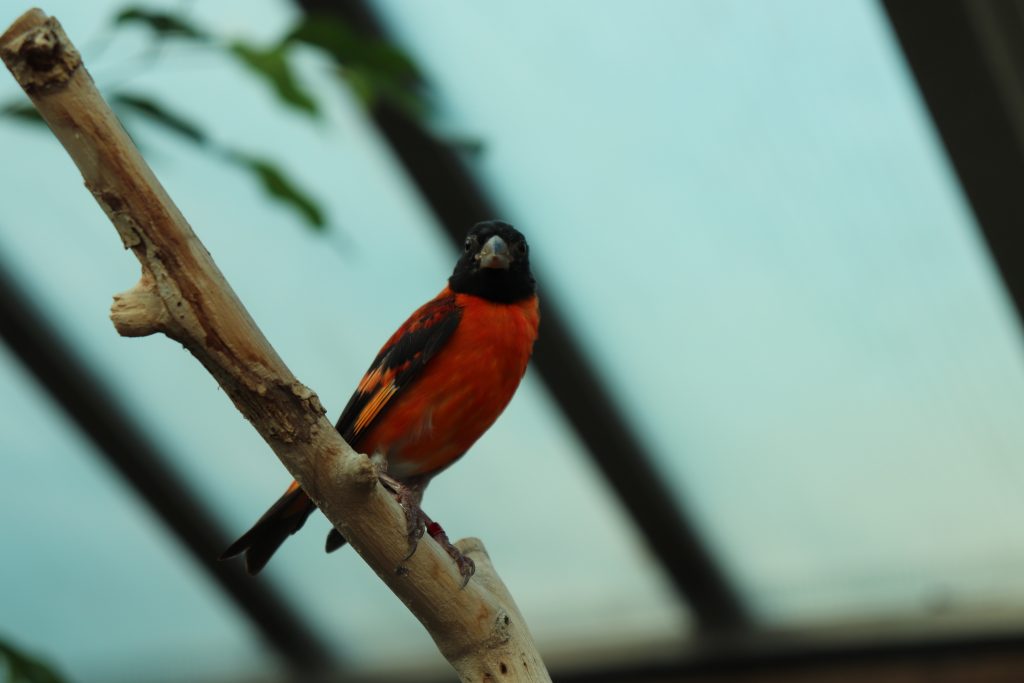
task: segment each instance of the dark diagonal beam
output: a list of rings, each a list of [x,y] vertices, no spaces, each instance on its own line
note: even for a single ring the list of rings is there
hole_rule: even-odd
[[[990,630],[967,627],[963,633],[938,632],[912,635],[883,632],[875,635],[844,636],[833,633],[798,636],[773,636],[752,640],[741,647],[695,652],[683,661],[597,667],[552,673],[555,683],[788,683],[793,681],[835,683],[907,683],[939,680],[943,683],[978,683],[984,681],[1017,681],[1024,666],[1024,633],[997,628]]]
[[[647,448],[620,411],[598,371],[590,361],[562,315],[562,306],[548,290],[542,298],[542,330],[532,361],[549,390],[660,561],[697,616],[698,623],[705,631],[728,632],[748,625],[749,617],[739,598],[680,505],[677,495],[670,491],[656,471]],[[501,215],[449,145],[440,142],[417,121],[386,101],[376,103],[371,112],[374,122],[392,147],[457,249],[461,247],[468,225]],[[389,39],[369,7],[360,0],[296,0],[310,14],[335,14],[365,36]]]
[[[327,648],[296,611],[267,581],[246,576],[241,563],[216,561],[230,539],[213,514],[169,464],[169,458],[156,446],[137,423],[122,410],[112,390],[82,360],[72,345],[62,338],[60,332],[47,322],[0,262],[0,336],[69,417],[94,444],[97,453],[103,456],[156,512],[201,568],[229,595],[271,647],[297,672],[309,674],[326,670],[336,662]]]
[[[1024,109],[1024,4],[1015,0],[884,0],[883,4],[925,100],[1019,316],[1024,312]]]

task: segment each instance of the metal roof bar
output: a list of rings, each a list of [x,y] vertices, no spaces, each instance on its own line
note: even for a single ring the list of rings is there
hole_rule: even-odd
[[[944,0],[940,2],[920,2],[916,0],[883,0],[883,4],[979,224],[1020,319],[1024,314],[1024,48],[1024,20],[1020,12],[1020,3],[997,0]]]
[[[997,628],[990,631],[976,628],[963,633],[900,634],[885,631],[871,635],[832,633],[769,636],[753,639],[739,647],[712,648],[694,651],[684,659],[676,662],[642,663],[554,672],[553,679],[559,683],[677,683],[684,681],[765,683],[769,681],[887,681],[928,680],[935,671],[942,671],[942,680],[951,683],[973,683],[997,672],[1018,672],[1024,661],[1024,633]]]
[[[704,633],[729,633],[749,625],[747,609],[684,512],[681,502],[658,475],[646,446],[634,431],[561,314],[562,307],[549,290],[542,295],[542,329],[534,354],[534,366],[600,469],[682,595],[688,601]],[[387,101],[379,101],[371,110],[372,117],[458,250],[471,224],[502,215],[487,197],[480,183],[471,175],[451,147],[437,140],[418,122]],[[367,4],[361,0],[296,0],[310,14],[334,14],[365,35],[391,40]]]
[[[217,585],[229,595],[271,647],[298,673],[320,673],[338,661],[306,622],[266,579],[248,577],[239,562],[217,562],[217,558],[231,540],[214,515],[170,464],[171,460],[120,406],[113,392],[83,361],[70,343],[44,318],[0,262],[0,336],[56,402],[97,448],[95,452],[112,465],[165,522],[170,530]]]

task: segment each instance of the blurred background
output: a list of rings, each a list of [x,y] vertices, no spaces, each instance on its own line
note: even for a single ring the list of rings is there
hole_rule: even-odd
[[[476,220],[502,217],[528,235],[545,310],[535,361],[510,409],[463,460],[432,483],[423,507],[455,537],[480,536],[523,612],[556,681],[1024,681],[1024,457],[1024,365],[1020,321],[1024,290],[1024,62],[1021,2],[622,0],[499,3],[464,0],[245,0],[150,2],[50,0],[42,9],[58,18],[156,173],[284,360],[336,416],[379,346],[408,313],[443,287],[463,233]],[[275,500],[290,478],[196,360],[167,338],[122,339],[107,319],[111,296],[134,285],[140,271],[59,145],[6,74],[0,80],[0,401],[0,673],[19,681],[133,682],[447,681],[455,678],[418,623],[351,551],[323,555],[327,522],[317,514],[255,580],[215,556]],[[0,23],[5,27],[29,6],[3,0]]]

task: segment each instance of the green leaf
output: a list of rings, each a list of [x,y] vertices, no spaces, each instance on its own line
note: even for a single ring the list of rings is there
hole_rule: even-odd
[[[367,106],[373,106],[380,102],[385,101],[395,105],[413,118],[418,119],[424,117],[428,110],[428,106],[418,90],[403,82],[396,81],[385,76],[378,72],[358,66],[340,66],[337,73],[342,77],[361,101]]]
[[[48,665],[18,650],[12,645],[0,640],[0,670],[4,669],[2,664],[6,663],[8,683],[63,683],[63,679]]]
[[[264,190],[272,197],[296,210],[310,227],[317,231],[323,231],[327,228],[324,212],[316,201],[289,178],[271,161],[239,152],[227,152],[228,159],[251,171],[260,181]]]
[[[2,116],[38,124],[45,125],[45,122],[32,104],[20,101],[16,101],[8,104],[0,108],[0,116]]]
[[[181,16],[171,13],[151,10],[138,7],[130,7],[121,11],[115,18],[114,23],[118,25],[129,23],[140,23],[146,25],[161,38],[172,37],[179,37],[202,41],[208,40],[209,36],[203,31],[197,28]]]
[[[285,40],[303,42],[324,50],[333,56],[337,62],[348,65],[358,65],[387,75],[392,78],[402,78],[411,83],[421,81],[422,77],[414,61],[405,53],[393,45],[383,40],[360,35],[345,22],[333,16],[312,14],[305,16],[288,35]]]
[[[319,15],[307,15],[285,38],[285,42],[301,42],[326,51],[339,66],[339,73],[348,83],[363,102],[371,106],[384,99],[397,105],[413,116],[420,117],[426,112],[427,108],[420,91],[422,80],[421,72],[412,59],[398,48],[385,41],[360,35],[346,23],[333,16]]]
[[[379,98],[375,80],[372,74],[368,74],[357,68],[348,68],[338,67],[338,75],[346,81],[352,92],[365,107],[369,108],[376,104]]]
[[[127,94],[118,94],[112,97],[112,103],[117,107],[124,108],[143,115],[152,121],[159,124],[199,145],[204,145],[207,141],[206,135],[197,125],[177,114],[170,112],[162,105],[151,99],[142,96]]]
[[[287,44],[283,43],[269,49],[262,49],[238,40],[230,46],[231,52],[241,60],[244,64],[271,84],[280,98],[289,105],[315,116],[319,112],[316,103],[310,95],[306,93],[295,78],[287,58]]]

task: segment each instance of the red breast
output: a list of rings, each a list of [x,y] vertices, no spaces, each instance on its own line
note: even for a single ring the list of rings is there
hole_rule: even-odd
[[[401,479],[438,472],[457,460],[494,422],[510,401],[525,371],[537,335],[539,314],[536,296],[514,303],[495,303],[472,295],[455,294],[456,305],[462,309],[461,320],[452,337],[425,368],[412,386],[394,397],[379,421],[352,444],[356,449],[369,454],[379,453],[387,457],[389,475]]]

